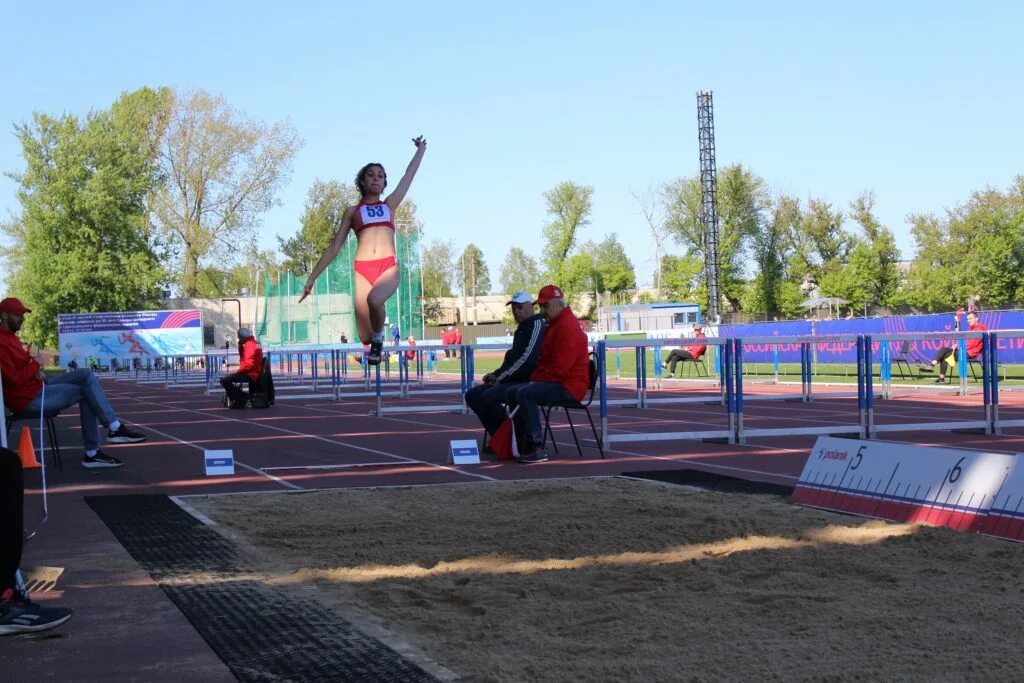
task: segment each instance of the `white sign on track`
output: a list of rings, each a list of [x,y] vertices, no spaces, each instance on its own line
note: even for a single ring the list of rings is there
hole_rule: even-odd
[[[794,492],[794,499],[804,505],[902,522],[914,522],[963,530],[978,531],[997,495],[1013,468],[1017,457],[1013,455],[819,436],[809,456]]]
[[[1009,476],[996,496],[986,517],[982,522],[979,532],[984,534],[1015,541],[1024,542],[1024,455],[1018,454],[1018,464]]]
[[[206,476],[234,475],[235,471],[233,455],[233,450],[204,450],[204,464]]]
[[[456,465],[467,464],[480,464],[480,457],[478,445],[475,440],[450,440],[450,450],[449,461]]]

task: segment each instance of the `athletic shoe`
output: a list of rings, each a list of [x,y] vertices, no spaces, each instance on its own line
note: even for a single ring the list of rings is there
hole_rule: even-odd
[[[146,441],[148,437],[145,435],[131,430],[122,422],[117,430],[108,431],[107,439],[108,443],[138,443]]]
[[[383,347],[383,341],[371,341],[370,348],[366,356],[368,364],[373,365],[379,365],[382,359]]]
[[[7,589],[0,598],[0,635],[5,635],[40,632],[54,628],[68,621],[73,615],[73,611],[67,608],[43,607],[30,601],[26,594]]]
[[[924,372],[932,372],[933,370],[933,366],[929,364],[923,364],[919,366],[919,371]]]
[[[513,456],[520,462],[526,464],[531,464],[544,462],[549,460],[547,453],[543,450],[538,450],[529,454],[521,454],[517,456]]]
[[[940,376],[933,381],[937,384],[941,383],[945,383],[946,382],[946,378]]]
[[[675,378],[674,377],[673,373],[667,373],[666,376],[666,378],[671,379]]]
[[[86,468],[117,468],[124,465],[119,459],[107,455],[98,450],[94,457],[84,456],[81,465]]]

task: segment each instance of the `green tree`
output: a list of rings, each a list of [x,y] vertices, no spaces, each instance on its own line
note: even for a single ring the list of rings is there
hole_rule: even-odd
[[[294,236],[286,239],[278,237],[279,248],[285,257],[284,268],[299,276],[308,275],[340,228],[342,217],[347,208],[358,203],[359,199],[358,190],[350,184],[333,180],[325,180],[316,179],[308,191],[303,214],[300,220],[300,228]]]
[[[510,295],[518,291],[524,291],[536,294],[542,285],[540,271],[535,259],[529,256],[520,247],[512,247],[506,257],[500,271],[499,281],[504,292]]]
[[[156,145],[167,123],[169,92],[144,88],[121,96],[109,110],[92,112],[82,120],[67,113],[57,118],[36,112],[32,121],[15,127],[26,165],[24,171],[10,176],[17,182],[21,214],[3,227],[13,243],[5,252],[13,268],[8,278],[12,294],[21,298],[34,310],[26,320],[23,336],[27,342],[52,347],[57,345],[56,314],[149,309],[158,301],[165,275],[158,264],[162,246],[152,235],[147,218],[146,198],[161,179],[155,160]]]
[[[670,300],[680,302],[700,302],[706,300],[706,289],[704,285],[704,276],[703,261],[700,256],[691,253],[680,256],[665,256],[662,260],[661,268],[663,275],[663,286],[666,297]]]
[[[435,240],[424,248],[421,265],[423,281],[424,296],[428,301],[443,297],[453,297],[453,290],[452,285],[455,281],[454,250],[454,245],[452,241]]]
[[[719,267],[720,291],[735,311],[741,308],[740,299],[744,288],[748,243],[751,237],[759,232],[766,211],[771,204],[765,181],[751,171],[739,164],[723,167],[718,175],[717,208],[719,219]],[[700,218],[702,211],[702,193],[699,176],[674,180],[664,187],[663,196],[666,215],[666,227],[687,252],[698,256],[702,263],[706,260],[707,249],[705,230]]]
[[[545,244],[542,260],[546,279],[557,282],[562,280],[562,268],[576,243],[581,229],[589,224],[592,204],[593,187],[578,185],[571,182],[563,182],[544,194],[547,205],[547,213],[553,218],[543,229]]]
[[[887,306],[897,301],[900,282],[900,274],[897,265],[900,257],[893,232],[880,224],[874,214],[874,197],[872,193],[866,192],[851,203],[851,217],[863,230],[863,239],[857,240],[849,258],[849,265],[851,269],[851,278],[856,284],[859,294],[862,298],[850,299],[851,303],[858,304],[864,302],[871,304]]]
[[[611,234],[598,244],[594,252],[597,264],[597,289],[602,292],[608,291],[614,293],[635,289],[636,285],[636,278],[633,266],[616,234]]]
[[[223,262],[234,260],[244,253],[237,245],[253,241],[263,213],[278,203],[276,193],[289,177],[291,162],[302,142],[289,122],[279,122],[270,126],[250,120],[230,107],[222,97],[200,91],[175,93],[173,113],[160,149],[159,162],[166,181],[154,195],[152,207],[156,222],[177,247],[181,262],[177,274],[182,295],[191,296],[197,294],[200,266],[213,259]]]
[[[489,294],[491,286],[489,270],[481,250],[476,245],[469,243],[455,264],[455,269],[460,291],[467,296],[481,296]]]

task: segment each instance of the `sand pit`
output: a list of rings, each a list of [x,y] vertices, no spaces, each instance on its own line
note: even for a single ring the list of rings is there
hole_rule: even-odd
[[[1024,546],[936,528],[890,524],[804,509],[772,496],[699,492],[671,485],[622,479],[578,479],[195,498],[187,500],[251,552],[253,567],[268,581],[318,599],[370,628],[383,629],[467,681],[646,681],[739,679],[834,680],[1022,680],[1024,667],[1019,655]]]

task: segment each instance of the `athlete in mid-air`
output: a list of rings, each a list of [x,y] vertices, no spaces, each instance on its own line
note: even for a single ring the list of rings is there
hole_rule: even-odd
[[[354,261],[355,279],[355,309],[357,332],[363,344],[370,344],[367,363],[375,365],[380,363],[384,341],[385,303],[396,292],[399,282],[399,270],[396,258],[395,229],[395,216],[413,181],[426,149],[426,140],[421,136],[413,140],[417,149],[396,189],[382,201],[381,195],[387,186],[387,174],[380,163],[368,163],[357,174],[355,182],[361,196],[359,204],[349,208],[344,212],[338,232],[313,269],[304,287],[300,302],[312,292],[316,279],[338,254],[350,231],[356,234],[358,245]]]

